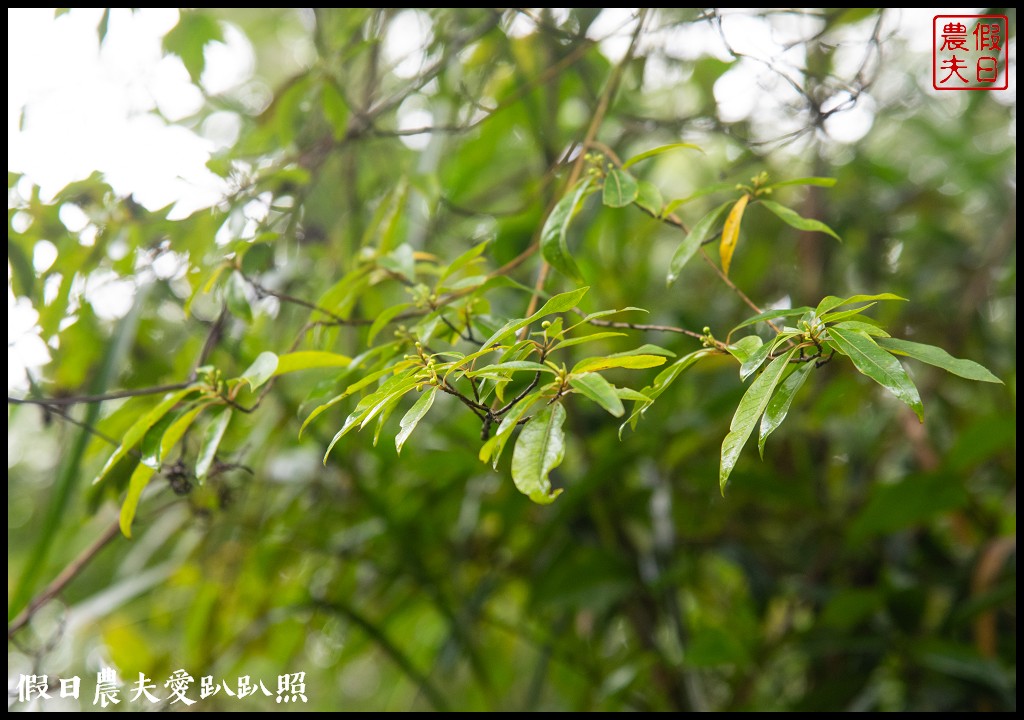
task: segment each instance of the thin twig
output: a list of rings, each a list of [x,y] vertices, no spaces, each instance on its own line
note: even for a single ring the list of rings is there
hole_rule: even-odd
[[[28,404],[46,406],[66,406],[80,404],[90,404],[119,399],[157,394],[184,389],[190,386],[192,382],[187,381],[176,383],[131,390],[118,391],[101,395],[73,396],[36,399],[32,398],[15,398],[8,396],[8,405]]]
[[[565,187],[570,188],[578,181],[586,161],[586,150],[595,139],[619,84],[625,68],[633,57],[647,17],[648,9],[642,8],[638,13],[636,26],[626,53],[616,66],[600,98]],[[549,271],[549,264],[545,261],[541,265],[526,315],[530,317],[535,311]],[[528,327],[523,327],[518,337],[523,338],[528,332]],[[553,209],[556,202],[552,202],[547,214]]]

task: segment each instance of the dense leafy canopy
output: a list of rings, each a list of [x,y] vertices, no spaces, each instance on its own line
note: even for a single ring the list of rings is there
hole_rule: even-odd
[[[227,115],[238,131],[207,163],[231,190],[218,205],[186,215],[119,197],[98,173],[48,197],[9,172],[9,292],[30,304],[52,357],[9,402],[9,630],[15,667],[66,676],[91,672],[97,652],[125,677],[166,678],[178,668],[217,679],[305,672],[310,709],[1009,709],[1015,706],[1015,206],[1013,120],[991,93],[923,95],[910,65],[922,60],[891,31],[892,16],[869,11],[743,14],[763,30],[805,28],[798,79],[770,63],[762,67],[729,44],[730,16],[688,9],[637,10],[609,26],[610,11],[445,9],[187,10],[163,42],[201,89],[209,50],[230,28],[246,34],[257,59],[253,76],[178,123],[201,134]],[[753,67],[794,92],[789,106],[727,121],[718,109],[725,88]],[[856,145],[830,139],[828,119],[870,98],[874,128]],[[111,313],[95,288],[107,282],[132,298],[124,313]],[[677,46],[692,37],[721,38],[725,57]],[[53,264],[32,264],[41,242],[57,247]],[[232,709],[239,701],[214,695],[201,708]],[[67,229],[67,207],[88,218],[85,228]],[[852,44],[869,57],[850,69]],[[756,430],[763,462],[746,446]]]

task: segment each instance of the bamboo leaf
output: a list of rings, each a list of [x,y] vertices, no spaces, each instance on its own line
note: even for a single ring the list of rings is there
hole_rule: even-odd
[[[592,180],[588,177],[569,190],[553,209],[546,221],[541,233],[540,245],[542,257],[554,268],[574,281],[582,283],[583,278],[567,247],[567,233],[572,220],[590,189]]]
[[[608,207],[619,208],[627,206],[635,201],[639,193],[639,187],[637,181],[628,173],[618,169],[611,169],[604,181],[602,203]]]
[[[760,200],[762,205],[789,225],[803,231],[812,231],[821,232],[830,235],[841,242],[841,238],[829,227],[825,224],[817,220],[802,217],[796,211],[772,201],[764,200]]]
[[[720,472],[719,477],[721,490],[723,494],[730,475],[737,461],[740,453],[755,425],[765,410],[770,399],[783,374],[790,359],[796,351],[794,349],[772,361],[761,374],[756,378],[742,398],[732,419],[729,432],[723,441],[721,452]]]
[[[872,338],[862,333],[833,326],[828,329],[830,339],[844,354],[848,355],[855,366],[860,372],[881,385],[914,410],[919,419],[923,422],[923,407],[917,389],[898,360],[879,346]]]
[[[550,472],[561,463],[564,457],[565,443],[563,425],[566,415],[564,407],[559,403],[547,405],[524,426],[514,448],[512,462],[512,476],[516,487],[533,501],[540,504],[550,504],[562,491],[560,489],[552,493],[549,477]]]
[[[586,397],[597,403],[615,417],[621,417],[624,413],[624,406],[613,385],[598,373],[587,373],[580,375],[572,375],[569,379],[569,384]]]
[[[720,254],[723,272],[727,277],[731,262],[738,240],[742,217],[751,196],[745,194],[733,205],[726,219],[720,242]]]
[[[671,285],[678,277],[682,269],[696,253],[706,239],[710,236],[713,229],[721,216],[731,205],[731,201],[718,206],[704,216],[696,223],[676,250],[670,262],[670,267],[666,284]]]
[[[799,365],[780,385],[766,407],[760,426],[758,447],[762,460],[766,440],[781,424],[787,415],[795,395],[802,387],[814,366],[810,361]]]
[[[1004,384],[1001,380],[980,364],[971,360],[955,358],[941,348],[935,346],[894,338],[883,338],[876,341],[878,345],[889,352],[904,355],[925,363],[932,365],[964,378],[977,381]]]
[[[396,447],[396,451],[400,454],[403,446],[417,425],[430,409],[436,396],[437,388],[432,387],[422,394],[400,421],[400,430],[395,439]]]

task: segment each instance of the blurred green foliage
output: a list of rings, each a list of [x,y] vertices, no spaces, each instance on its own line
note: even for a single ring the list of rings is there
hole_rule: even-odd
[[[265,394],[238,387],[237,402],[256,411],[200,415],[143,494],[131,541],[111,531],[139,457],[127,453],[97,486],[89,485],[137,419],[159,403],[159,395],[74,406],[9,405],[9,621],[67,568],[81,571],[24,623],[9,624],[9,672],[83,677],[83,708],[101,665],[116,666],[127,690],[141,671],[159,686],[179,667],[218,682],[249,675],[276,693],[278,675],[304,671],[309,710],[1013,710],[1016,704],[1015,507],[1015,102],[993,92],[941,93],[929,90],[928,57],[908,47],[893,13],[837,10],[743,13],[747,32],[805,29],[796,75],[711,46],[739,16],[687,9],[650,10],[633,54],[621,57],[637,21],[581,7],[565,11],[457,9],[186,10],[163,43],[201,87],[207,44],[221,40],[227,24],[246,34],[255,55],[254,76],[178,123],[202,135],[214,114],[229,115],[240,131],[208,164],[232,189],[222,204],[181,219],[116,195],[98,174],[73,184],[49,200],[9,172],[9,292],[30,302],[54,359],[34,376],[28,396],[59,398],[247,375],[255,387],[270,379],[261,352],[320,351],[351,357],[409,332],[401,313],[429,302],[412,281],[488,240],[478,262],[485,272],[514,263],[473,307],[484,328],[525,316],[541,258],[524,258],[562,192],[576,146],[599,111],[598,151],[622,158],[682,140],[704,150],[665,152],[631,167],[691,227],[753,177],[835,176],[836,187],[776,187],[772,198],[835,229],[843,244],[750,205],[731,264],[730,280],[763,307],[815,306],[823,296],[890,292],[910,299],[870,310],[895,336],[935,345],[989,367],[1006,385],[976,384],[914,361],[905,363],[924,401],[926,423],[844,362],[813,371],[759,462],[750,447],[740,455],[724,498],[718,489],[719,448],[744,389],[725,355],[697,363],[651,406],[633,433],[581,395],[569,399],[563,462],[551,477],[565,492],[551,505],[537,506],[515,490],[506,451],[496,472],[479,460],[480,422],[454,398],[440,392],[400,455],[390,446],[401,416],[389,419],[379,444],[366,434],[342,437],[324,466],[320,459],[359,396],[346,399],[298,433],[309,412],[365,374],[326,365],[279,377]],[[564,239],[589,290],[583,310],[639,306],[651,312],[639,322],[726,332],[752,314],[709,266],[692,260],[667,290],[665,279],[683,234],[642,211],[583,204]],[[725,120],[720,111],[728,72],[763,83],[786,102]],[[683,357],[701,346],[692,336],[626,329],[573,359],[656,343]],[[849,144],[829,137],[829,121],[851,107],[867,108],[868,134]],[[282,708],[261,694],[241,701],[219,692],[194,709]],[[89,288],[106,284],[133,298],[129,312],[113,319]],[[659,370],[611,368],[607,379],[641,389]],[[51,267],[33,268],[34,249],[45,240],[58,249]],[[70,232],[61,215],[72,204],[88,217],[87,230]],[[310,303],[362,324],[306,326],[323,317]],[[635,197],[628,181],[603,200],[610,206]],[[578,287],[552,272],[545,296]],[[620,84],[602,112],[603,89],[617,72]],[[636,196],[654,204],[643,181]]]

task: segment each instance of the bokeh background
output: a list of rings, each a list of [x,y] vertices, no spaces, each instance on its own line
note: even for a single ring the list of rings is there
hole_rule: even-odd
[[[719,448],[744,387],[726,362],[699,367],[662,395],[633,433],[582,402],[570,407],[567,457],[554,478],[566,491],[552,506],[534,506],[514,489],[505,463],[497,473],[478,461],[479,424],[444,397],[400,455],[365,433],[343,439],[325,468],[319,460],[344,413],[326,416],[299,440],[297,429],[312,407],[341,388],[325,371],[284,379],[252,415],[232,424],[221,446],[223,472],[185,493],[189,472],[166,472],[143,503],[132,541],[109,532],[117,517],[117,486],[88,486],[145,399],[77,405],[62,414],[8,402],[9,707],[20,709],[91,709],[97,671],[112,666],[124,684],[120,709],[167,706],[126,699],[140,671],[162,685],[178,669],[219,682],[250,675],[276,695],[279,674],[304,672],[309,710],[1011,710],[1016,708],[1016,223],[1015,11],[609,9],[9,10],[9,397],[88,395],[185,379],[221,309],[217,293],[190,299],[228,253],[245,251],[245,269],[279,292],[315,300],[381,237],[450,259],[487,237],[491,269],[528,248],[566,172],[549,171],[585,133],[612,68],[624,61],[622,83],[596,137],[621,158],[668,142],[694,142],[705,151],[667,153],[636,167],[691,224],[762,170],[775,179],[814,175],[838,178],[835,188],[780,188],[777,199],[834,227],[844,242],[794,230],[764,211],[748,213],[731,275],[737,285],[764,307],[814,305],[823,295],[892,292],[910,299],[872,310],[893,333],[986,364],[1006,385],[980,385],[908,361],[925,404],[926,424],[846,365],[816,371],[760,461],[748,447],[723,498],[717,486]],[[575,221],[570,240],[589,285],[591,309],[632,306],[650,309],[649,321],[723,333],[750,314],[707,267],[695,263],[667,290],[664,272],[681,235],[639,213],[592,206]],[[1008,13],[1009,90],[940,93],[931,88],[932,14]],[[286,350],[309,312],[249,291],[252,318],[231,318],[208,361],[235,375],[263,350]],[[380,283],[353,298],[353,313],[369,318],[403,299],[402,287]],[[284,709],[262,693],[243,700],[218,693],[192,710]],[[365,329],[308,337],[308,346],[356,354]],[[22,674],[48,674],[54,699],[18,702]],[[490,297],[494,315],[521,316],[528,296],[508,287]],[[698,347],[691,338],[633,333],[683,354]],[[57,578],[59,592],[21,624],[16,617]],[[81,699],[60,699],[57,678],[82,677]],[[538,260],[517,268],[512,278],[532,287]],[[183,468],[195,457],[197,438],[183,444]]]

